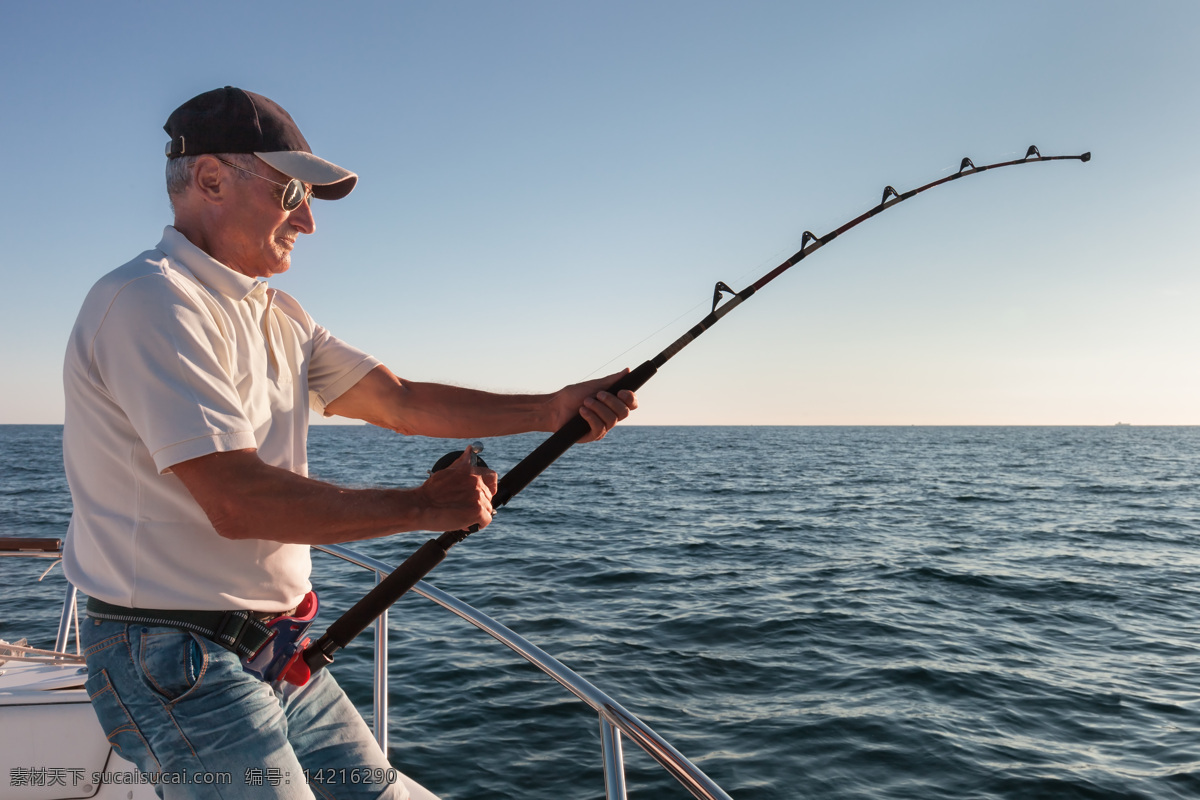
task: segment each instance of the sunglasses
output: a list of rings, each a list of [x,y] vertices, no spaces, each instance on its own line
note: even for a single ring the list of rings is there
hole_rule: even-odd
[[[236,164],[217,158],[218,161],[236,169],[267,181],[284,189],[281,199],[282,209],[287,212],[293,211],[313,196],[313,189],[306,190],[302,181],[294,178],[285,184],[258,174]]]

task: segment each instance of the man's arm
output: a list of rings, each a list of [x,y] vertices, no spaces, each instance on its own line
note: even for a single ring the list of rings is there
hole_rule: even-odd
[[[623,390],[617,397],[603,390],[624,373],[569,386],[551,394],[533,395],[499,394],[440,384],[412,382],[398,377],[386,367],[380,365],[326,407],[327,413],[361,420],[405,434],[445,438],[482,438],[534,431],[554,432],[578,412],[589,424],[591,432],[583,441],[599,440],[638,405],[634,393]]]
[[[435,473],[416,489],[348,489],[317,481],[264,463],[253,449],[211,454],[174,465],[171,471],[182,481],[220,535],[232,539],[260,539],[303,544],[339,543],[416,530],[440,531],[465,529],[474,524],[484,527],[491,521],[491,498],[497,487],[496,472],[471,465],[465,455],[448,468]]]
[[[254,538],[302,544],[340,543],[414,530],[440,531],[465,529],[474,524],[484,527],[491,521],[491,500],[499,481],[494,471],[471,466],[465,455],[415,489],[347,489],[308,478],[264,463],[253,449],[211,454],[173,465],[171,470],[184,484],[220,535],[232,539]],[[591,431],[584,441],[599,439],[638,406],[634,393],[623,390],[617,397],[602,390],[623,373],[567,387],[548,395],[503,395],[437,384],[404,381],[381,365],[328,405],[327,412],[359,419],[406,434],[454,438],[490,437],[537,430],[554,431],[578,412],[588,421]]]

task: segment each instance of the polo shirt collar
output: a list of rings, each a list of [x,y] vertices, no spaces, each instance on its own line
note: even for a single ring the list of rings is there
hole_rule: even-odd
[[[171,259],[179,263],[192,273],[196,278],[211,289],[235,300],[244,300],[254,292],[266,292],[266,283],[238,272],[226,266],[203,251],[172,226],[168,226],[164,229],[163,238],[156,247]]]

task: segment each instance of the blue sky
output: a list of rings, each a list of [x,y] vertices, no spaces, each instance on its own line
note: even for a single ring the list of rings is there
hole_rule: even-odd
[[[298,244],[291,271],[271,283],[297,296],[318,321],[406,376],[505,391],[547,390],[653,356],[706,312],[715,280],[741,289],[796,250],[806,228],[821,235],[877,203],[885,184],[904,191],[955,170],[964,155],[981,164],[1018,157],[1033,143],[1046,155],[1094,152],[1093,160],[1016,167],[953,183],[873,219],[776,281],[673,360],[642,392],[644,424],[1200,424],[1197,231],[1200,227],[1200,4],[1192,2],[1088,2],[970,3],[630,2],[210,3],[6,3],[0,41],[5,100],[0,129],[7,179],[0,205],[2,423],[61,422],[60,360],[78,305],[95,279],[153,245],[171,219],[162,186],[163,121],[173,108],[196,94],[228,83],[265,94],[289,109],[317,153],[360,173],[360,185],[347,200],[316,204],[317,233]]]

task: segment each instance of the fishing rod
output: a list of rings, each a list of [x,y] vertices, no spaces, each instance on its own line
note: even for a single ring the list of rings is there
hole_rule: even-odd
[[[310,645],[307,639],[288,648],[275,647],[272,663],[257,671],[268,681],[280,680],[299,685],[305,684],[312,674],[332,663],[334,653],[344,647],[442,561],[452,547],[479,529],[477,525],[465,530],[446,532],[428,541],[329,627],[322,637]],[[968,158],[963,158],[957,172],[903,193],[889,186],[884,189],[880,203],[824,236],[818,237],[807,230],[803,232],[800,250],[742,291],[736,291],[720,280],[715,284],[711,312],[660,353],[616,380],[608,389],[611,394],[640,388],[668,361],[708,329],[784,272],[859,224],[912,197],[946,183],[990,170],[1022,164],[1067,160],[1090,161],[1091,152],[1073,156],[1042,156],[1036,146],[1030,146],[1023,158],[978,167]],[[588,424],[578,413],[501,478],[491,504],[495,510],[502,507],[591,430]],[[476,458],[483,446],[476,444],[472,446],[472,459]],[[722,304],[725,294],[732,296]]]

